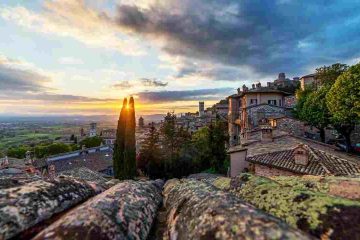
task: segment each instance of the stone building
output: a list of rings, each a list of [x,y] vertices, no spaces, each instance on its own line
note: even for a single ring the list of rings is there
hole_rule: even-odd
[[[259,122],[264,118],[269,119],[267,118],[281,117],[290,115],[292,107],[286,105],[285,98],[291,95],[289,93],[268,87],[262,87],[260,83],[253,84],[251,90],[243,84],[242,90],[238,89],[238,93],[229,97],[229,104],[228,121],[230,141],[230,145],[233,146],[240,143],[240,138],[244,136],[245,132],[255,129],[259,126]]]
[[[205,113],[205,105],[203,101],[202,101],[200,102],[199,103],[199,116],[202,117]]]
[[[115,143],[116,137],[116,129],[104,129],[106,130],[102,130],[101,134],[101,138],[102,137],[105,144],[108,145],[113,145]]]
[[[318,87],[318,83],[316,79],[316,74],[307,74],[309,75],[302,76],[300,79],[300,86],[302,90],[306,90],[305,89],[307,86],[312,87],[318,88],[316,87]]]
[[[267,83],[267,87],[278,88],[296,87],[299,82],[299,77],[294,77],[292,80],[288,78],[287,79],[285,73],[279,73],[278,78],[273,81],[274,82],[269,82]]]
[[[144,119],[141,115],[138,121],[138,125],[141,129],[142,128],[145,126]]]
[[[90,123],[89,137],[93,137],[97,136],[97,123],[93,122],[94,123]]]
[[[251,172],[261,176],[287,176],[310,175],[323,175],[350,176],[360,174],[360,157],[347,154],[337,151],[336,147],[301,137],[291,135],[282,131],[274,130],[272,127],[268,126],[255,131],[248,132],[241,145],[231,147],[228,152],[231,160],[231,176],[235,176],[242,172]]]

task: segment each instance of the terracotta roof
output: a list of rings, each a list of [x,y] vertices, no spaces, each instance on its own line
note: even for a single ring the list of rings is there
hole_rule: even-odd
[[[308,150],[309,156],[309,162],[306,166],[302,165],[296,164],[294,158],[294,149],[285,150],[263,154],[253,156],[246,159],[249,162],[276,168],[289,171],[296,173],[311,175],[351,175],[360,174],[360,165],[338,157],[320,150],[313,148],[309,146],[305,145]]]
[[[49,165],[53,164],[55,165],[55,169],[57,173],[78,168],[85,167],[93,171],[103,171],[107,169],[113,165],[112,155],[112,151],[110,148],[109,150],[91,153],[86,154],[67,158],[54,161],[49,161],[48,163]]]
[[[257,87],[259,88],[250,89],[244,92],[242,92],[242,95],[244,95],[248,93],[280,93],[286,95],[291,95],[291,93],[285,92],[277,89],[266,87]]]
[[[315,77],[316,75],[314,72],[313,74],[309,74],[301,77],[302,78]]]

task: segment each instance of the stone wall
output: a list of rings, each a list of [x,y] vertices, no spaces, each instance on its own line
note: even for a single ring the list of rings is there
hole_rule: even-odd
[[[258,126],[258,122],[263,118],[275,118],[284,116],[288,115],[288,110],[284,108],[280,107],[272,106],[265,104],[264,105],[260,105],[252,107],[250,107],[246,110],[249,121],[249,125],[253,127],[254,127]]]
[[[282,118],[276,119],[276,128],[282,131],[284,131],[290,133],[290,134],[303,137],[304,135],[305,128],[304,123],[298,120],[291,118],[284,117],[286,118]]]
[[[261,176],[267,177],[278,176],[302,176],[299,174],[288,171],[270,167],[257,164],[254,164],[254,170],[256,175]]]

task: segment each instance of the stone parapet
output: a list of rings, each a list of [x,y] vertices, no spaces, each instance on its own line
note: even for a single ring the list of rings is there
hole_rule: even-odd
[[[292,239],[312,239],[305,234],[289,226],[278,219],[263,212],[242,201],[233,195],[220,190],[207,183],[195,180],[184,179],[180,180],[171,180],[166,183],[163,193],[164,197],[164,204],[167,214],[167,230],[164,238],[172,240],[193,239]]]
[[[314,185],[314,187],[305,187],[306,183],[296,182],[297,177],[290,177],[291,181],[282,180],[280,183],[271,179],[248,174],[242,174],[230,180],[227,178],[207,179],[206,181],[221,189],[228,191],[232,193],[241,199],[270,214],[280,218],[292,226],[296,227],[317,237],[327,239],[360,239],[360,202],[344,198],[329,195],[329,189],[324,185]],[[354,187],[348,184],[342,184],[345,188],[349,186]],[[328,179],[329,183],[336,180]],[[354,178],[353,182],[358,182]],[[274,179],[281,179],[277,177]]]
[[[0,239],[8,239],[15,236],[21,232],[34,226],[42,221],[50,218],[54,215],[72,207],[81,202],[93,196],[102,189],[94,183],[90,183],[72,178],[63,178],[47,181],[40,180],[28,183],[24,185],[4,189],[0,189]]]
[[[157,212],[159,206],[162,200],[161,191],[163,184],[162,180],[152,181],[134,181],[130,180],[121,182],[104,192],[91,199],[67,213],[54,223],[35,236],[34,240],[45,239],[140,239],[147,239],[149,233]]]

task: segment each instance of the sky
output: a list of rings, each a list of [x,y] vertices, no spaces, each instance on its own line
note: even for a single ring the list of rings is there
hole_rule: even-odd
[[[313,73],[317,67],[336,63],[357,64],[360,60],[360,1],[354,0],[168,0],[1,0],[0,8],[0,115],[108,115],[118,114],[123,97],[134,96],[138,115],[160,114],[170,111],[181,112],[196,111],[199,101],[204,101],[207,107],[232,94],[242,85],[275,80],[279,72],[285,72],[289,78]]]

